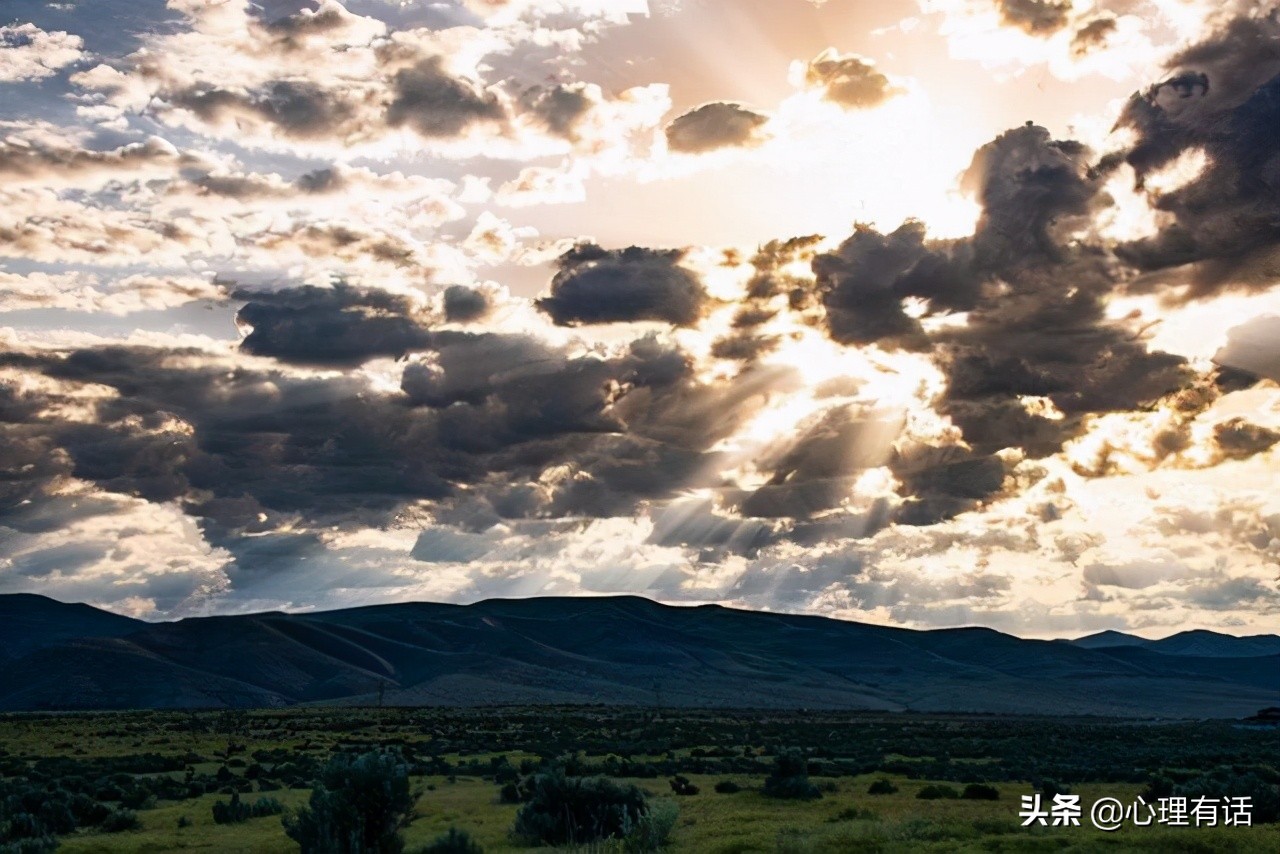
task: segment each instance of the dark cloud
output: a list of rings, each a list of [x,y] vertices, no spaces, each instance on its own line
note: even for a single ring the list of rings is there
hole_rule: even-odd
[[[700,153],[728,147],[748,147],[761,142],[760,130],[768,120],[767,116],[750,110],[739,104],[724,102],[715,102],[703,105],[681,115],[666,126],[665,133],[670,150],[686,153]]]
[[[408,125],[425,137],[434,138],[458,136],[475,123],[505,121],[506,113],[496,95],[471,82],[450,75],[443,67],[443,59],[437,56],[421,60],[411,67],[398,71],[391,80],[392,99],[387,109],[386,122],[393,127]]]
[[[1137,140],[1130,149],[1105,161],[1110,166],[1122,158],[1134,168],[1141,189],[1146,178],[1189,152],[1203,152],[1207,162],[1202,172],[1185,185],[1152,197],[1153,204],[1172,221],[1156,235],[1119,248],[1120,256],[1145,272],[1180,270],[1157,277],[1159,282],[1187,287],[1188,297],[1206,296],[1223,287],[1267,288],[1280,273],[1280,155],[1275,128],[1280,127],[1280,20],[1275,12],[1235,18],[1212,36],[1177,55],[1169,64],[1173,76],[1130,99],[1118,123],[1133,132]]]
[[[165,98],[172,106],[188,110],[203,121],[213,124],[229,122],[243,117],[268,122],[285,135],[299,139],[314,139],[344,136],[359,129],[360,111],[356,103],[348,98],[346,93],[330,90],[306,80],[277,80],[253,91],[238,91],[201,85],[174,92],[165,92]]]
[[[983,206],[973,238],[931,242],[920,223],[909,222],[888,235],[862,225],[836,251],[814,257],[813,269],[829,335],[844,344],[905,348],[930,354],[949,380],[938,408],[961,429],[973,457],[927,464],[905,459],[894,466],[909,502],[900,511],[899,522],[930,525],[1000,490],[1004,470],[993,454],[1011,446],[1039,458],[1053,453],[1083,431],[1088,414],[1140,409],[1188,386],[1195,375],[1181,357],[1150,351],[1135,329],[1106,317],[1106,302],[1124,281],[1123,268],[1104,246],[1081,241],[1076,234],[1086,229],[1095,213],[1109,203],[1091,166],[1091,152],[1076,142],[1054,140],[1044,128],[1029,125],[1009,131],[980,149],[963,177],[964,186]],[[966,311],[967,322],[927,331],[921,316]],[[910,296],[923,301],[923,311],[908,313],[905,302]],[[1048,399],[1053,409],[1029,403],[1036,398]]]
[[[523,92],[520,98],[521,105],[551,133],[569,140],[575,140],[577,126],[590,112],[594,106],[594,100],[590,97],[587,85],[580,84],[559,84],[548,87],[534,87]]]
[[[379,356],[399,357],[428,346],[432,336],[409,298],[374,289],[365,289],[339,284],[329,288],[309,286],[275,291],[240,290],[233,293],[233,298],[247,301],[237,314],[237,323],[252,328],[240,346],[247,352],[291,362],[324,365],[354,364]]]
[[[648,321],[662,321],[678,326],[690,326],[699,322],[710,299],[697,275],[679,264],[685,253],[680,250],[658,250],[636,247],[609,251],[595,244],[581,244],[558,258],[558,271],[551,281],[550,296],[537,300],[537,306],[559,325]]]
[[[855,54],[842,54],[829,49],[809,62],[805,74],[805,81],[809,86],[824,89],[824,98],[849,109],[862,109],[874,107],[901,93],[901,89],[892,84],[888,77],[877,70],[871,61]]]
[[[177,500],[202,513],[228,512],[227,527],[234,527],[259,508],[275,513],[359,515],[363,508],[382,513],[409,497],[443,497],[450,489],[441,471],[457,472],[466,466],[457,460],[448,469],[432,439],[435,426],[398,398],[376,393],[362,380],[351,378],[299,378],[276,372],[233,369],[210,361],[206,352],[123,347],[105,347],[23,359],[27,366],[72,387],[87,383],[115,389],[116,395],[99,402],[92,420],[62,420],[56,413],[3,424],[6,437],[32,436],[46,445],[50,461],[63,461],[68,473],[116,492],[157,500]],[[59,474],[29,468],[19,480],[38,486]],[[41,398],[43,413],[54,400]]]
[[[977,507],[979,503],[1000,493],[1005,485],[1007,467],[999,457],[992,455],[979,456],[955,446],[942,448],[914,445],[896,453],[890,466],[902,485],[902,492],[907,499],[895,514],[895,520],[906,525],[930,525]]]
[[[1005,25],[1016,27],[1031,35],[1046,36],[1051,35],[1067,25],[1072,5],[1068,0],[1057,2],[1050,0],[995,0],[1002,21]]]
[[[1235,418],[1214,426],[1214,437],[1220,452],[1227,459],[1241,460],[1269,450],[1280,442],[1280,432],[1254,424],[1249,423],[1242,418]]]
[[[1117,29],[1117,20],[1113,17],[1108,16],[1097,18],[1080,27],[1073,36],[1071,44],[1073,54],[1078,57],[1084,56],[1104,46]]]
[[[887,236],[863,225],[834,252],[817,256],[812,263],[819,295],[826,310],[826,325],[832,338],[844,344],[879,344],[917,350],[929,348],[920,321],[907,315],[903,301],[909,297],[924,297],[941,309],[968,309],[977,297],[979,281],[972,271],[965,247],[926,242],[924,225],[912,220]]]
[[[483,319],[491,310],[489,295],[476,288],[459,285],[447,287],[443,295],[443,307],[446,320],[458,323],[468,323]]]
[[[1069,233],[1076,227],[1088,224],[1088,218],[1110,202],[1101,192],[1101,181],[1091,168],[1092,153],[1086,146],[1071,140],[1054,140],[1046,129],[1029,122],[1024,126],[1006,132],[978,150],[960,183],[983,207],[973,241],[978,264],[986,270],[1001,271],[1011,267],[1040,265],[1047,261],[1063,261]]]

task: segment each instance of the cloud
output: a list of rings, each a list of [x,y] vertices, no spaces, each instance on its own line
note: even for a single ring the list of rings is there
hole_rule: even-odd
[[[330,288],[304,287],[268,292],[237,290],[232,297],[247,301],[235,316],[237,324],[250,330],[240,345],[246,352],[302,364],[354,364],[379,356],[399,357],[429,345],[431,333],[424,323],[425,319],[408,298],[377,290],[364,289],[338,284]]]
[[[904,91],[892,82],[887,76],[876,70],[873,62],[856,54],[842,54],[832,48],[828,48],[810,61],[804,71],[804,82],[806,86],[822,90],[825,98],[848,109],[865,109],[875,107]]]
[[[595,244],[581,244],[558,259],[558,271],[552,280],[549,295],[538,300],[536,305],[559,325],[655,321],[681,326],[693,325],[700,319],[710,297],[695,273],[679,264],[685,254],[678,250],[657,250],[635,247],[619,250],[607,250]]]
[[[471,125],[478,122],[501,122],[506,115],[496,96],[469,82],[448,74],[444,69],[442,56],[425,58],[411,67],[397,71],[391,80],[393,97],[387,108],[386,120],[392,128],[408,124],[424,137],[446,137],[459,135]]]
[[[1133,134],[1136,142],[1108,163],[1122,159],[1132,167],[1140,185],[1190,151],[1202,151],[1209,162],[1191,181],[1166,191],[1153,190],[1151,202],[1170,221],[1154,236],[1133,242],[1119,249],[1123,258],[1168,285],[1183,287],[1188,298],[1202,297],[1224,288],[1267,288],[1280,270],[1280,232],[1277,228],[1276,158],[1272,130],[1280,116],[1276,97],[1280,90],[1280,26],[1274,14],[1260,13],[1233,18],[1212,35],[1175,55],[1167,64],[1172,76],[1130,99],[1118,123]]]
[[[30,22],[0,26],[0,83],[10,83],[29,80],[38,80],[52,76],[62,69],[77,62],[84,56],[84,42],[79,36],[62,31],[46,32]]]
[[[455,285],[447,288],[443,295],[443,307],[446,320],[458,323],[469,323],[481,320],[492,310],[489,294],[476,288]]]
[[[897,80],[860,56],[827,50],[783,80],[693,81],[680,63],[646,63],[653,20],[621,28],[645,4],[588,0],[389,5],[174,1],[175,19],[129,38],[126,56],[84,31],[94,62],[12,87],[21,116],[0,125],[0,463],[13,475],[0,485],[0,582],[152,615],[401,599],[628,591],[679,601],[725,601],[919,625],[977,621],[1023,631],[1270,619],[1280,510],[1271,499],[1276,442],[1273,262],[1275,19],[1251,12],[1179,47],[1161,83],[1122,105],[1119,133],[1099,146],[1106,105],[1075,123],[1092,147],[1032,123],[995,135],[985,115],[941,100],[942,74],[964,88],[982,72],[939,62],[916,81]],[[1035,97],[1024,83],[1117,74],[1153,64],[1181,3],[1149,7],[946,1],[916,29],[895,28],[892,59],[937,44],[1011,73],[990,84]],[[764,112],[732,101],[773,87],[781,100]],[[739,236],[742,245],[696,246],[691,231]],[[710,11],[663,9],[673,29]],[[689,48],[703,66],[719,57],[701,36]],[[759,64],[777,78],[791,52]],[[1144,232],[1115,224],[1137,210]],[[1225,317],[1256,317],[1228,334]],[[964,200],[946,194],[957,172]]]
[[[1265,377],[1280,383],[1280,316],[1269,315],[1257,318],[1230,330],[1226,344],[1213,356],[1216,363],[1260,377]]]
[[[157,311],[203,300],[219,301],[225,297],[227,288],[206,278],[179,275],[174,277],[134,275],[115,278],[83,273],[56,273],[34,272],[22,275],[0,271],[0,313],[49,308],[81,312],[99,312],[120,316],[142,311]]]
[[[1044,35],[1058,31],[1067,25],[1072,7],[1070,2],[1053,2],[1053,0],[996,0],[1002,21],[1007,25],[1016,27],[1034,35]]]
[[[768,122],[768,117],[737,104],[725,102],[715,102],[705,104],[679,116],[666,126],[665,132],[669,148],[674,151],[695,154],[728,147],[749,147],[761,143],[760,129]]]
[[[1107,41],[1117,30],[1118,26],[1116,18],[1109,16],[1105,16],[1096,18],[1081,26],[1073,35],[1071,45],[1073,55],[1082,56],[1105,45]]]

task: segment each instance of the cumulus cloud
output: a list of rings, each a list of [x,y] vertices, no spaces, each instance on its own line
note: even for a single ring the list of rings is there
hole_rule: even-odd
[[[79,61],[83,56],[83,40],[80,36],[61,31],[47,32],[31,23],[0,25],[0,83],[5,83],[46,78],[52,76],[62,69]]]
[[[877,106],[903,91],[884,74],[876,70],[875,64],[870,60],[855,54],[843,54],[830,47],[810,61],[804,71],[804,82],[807,86],[821,90],[825,98],[848,109],[863,109]]]
[[[693,154],[729,147],[739,147],[759,144],[761,127],[767,123],[768,117],[737,104],[724,102],[716,102],[703,105],[679,116],[666,127],[665,132],[669,148],[674,151]]]
[[[581,244],[558,258],[558,271],[552,280],[549,295],[538,300],[536,305],[559,325],[605,323],[650,320],[685,326],[695,324],[701,317],[710,297],[696,274],[679,263],[685,254],[678,250],[657,250],[635,247],[619,250],[607,250],[595,244]]]
[[[1166,192],[1153,191],[1153,205],[1170,219],[1155,236],[1130,243],[1122,249],[1122,257],[1168,284],[1183,286],[1189,297],[1203,296],[1225,287],[1266,288],[1280,275],[1276,197],[1277,163],[1272,131],[1279,116],[1276,97],[1280,90],[1280,28],[1275,13],[1258,12],[1233,18],[1210,37],[1178,53],[1168,64],[1170,77],[1130,99],[1118,123],[1136,136],[1134,145],[1108,162],[1124,161],[1132,167],[1140,183],[1188,152],[1201,151],[1209,158],[1205,168],[1190,181]]]
[[[1071,2],[1053,2],[1053,0],[996,0],[1001,18],[1005,24],[1019,28],[1031,34],[1038,35],[1053,33],[1067,25],[1072,7]]]

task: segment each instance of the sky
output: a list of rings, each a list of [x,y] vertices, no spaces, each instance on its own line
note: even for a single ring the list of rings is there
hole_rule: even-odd
[[[35,592],[149,619],[423,600],[466,602],[500,596],[636,594],[675,604],[715,603],[914,627],[982,625],[1029,637],[1073,636],[1110,628],[1157,636],[1198,627],[1244,635],[1280,629],[1280,11],[1272,3],[1231,0],[237,0],[6,0],[0,39],[0,592]]]

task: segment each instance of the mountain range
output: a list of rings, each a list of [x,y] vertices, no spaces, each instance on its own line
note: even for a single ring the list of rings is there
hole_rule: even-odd
[[[1239,637],[1191,631],[1155,642],[1112,631],[1072,641],[1025,640],[982,627],[920,631],[815,617],[735,610],[718,606],[671,607],[637,597],[493,599],[470,605],[407,603],[322,612],[216,616],[152,623],[30,594],[0,595],[0,711],[282,707],[301,704],[372,705],[612,704],[672,707],[810,708],[1148,717],[1241,717],[1280,703],[1280,636]]]

